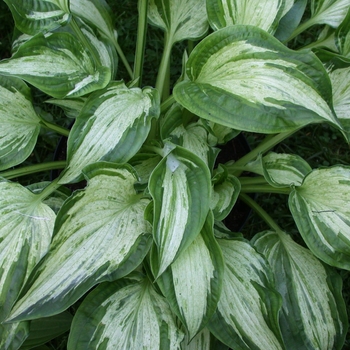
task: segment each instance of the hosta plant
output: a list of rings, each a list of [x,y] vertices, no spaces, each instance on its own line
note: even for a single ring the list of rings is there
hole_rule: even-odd
[[[141,0],[134,6],[139,15],[133,68],[129,64],[114,26],[118,13],[113,13],[104,0],[6,0],[16,25],[11,57],[0,61],[0,349],[31,349],[67,332],[67,349],[263,349],[341,349],[345,340],[348,324],[339,270],[350,270],[350,168],[342,165],[314,169],[297,154],[276,153],[274,147],[304,127],[324,123],[341,132],[346,143],[350,138],[350,2],[346,0]],[[268,229],[249,239],[225,226],[225,220],[238,203],[246,202],[266,222]],[[251,193],[284,194],[300,235],[297,243],[292,235],[258,204]],[[44,143],[37,141],[47,129],[67,137],[66,159],[29,165],[27,158]],[[148,26],[159,27],[164,33],[164,49],[152,83],[143,84],[144,62]],[[241,158],[216,161],[220,149],[241,134],[255,134],[257,145]],[[22,184],[21,176],[61,168],[59,175],[50,181]],[[304,48],[297,39],[311,28],[316,33]],[[170,65],[178,58],[183,74],[174,78]],[[175,43],[183,43],[183,56],[171,59]],[[59,122],[63,111],[73,125],[66,129]],[[80,189],[70,190],[75,183],[80,183]],[[120,73],[123,69],[130,75],[127,79]]]

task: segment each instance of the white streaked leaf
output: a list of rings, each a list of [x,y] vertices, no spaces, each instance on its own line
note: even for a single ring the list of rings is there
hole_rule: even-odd
[[[330,78],[332,83],[333,91],[333,106],[337,116],[342,124],[345,131],[350,135],[350,68],[336,69],[330,73]]]
[[[214,237],[213,230],[213,217],[211,212],[201,232],[186,250],[182,252],[179,256],[161,276],[157,280],[162,292],[165,296],[174,312],[180,319],[185,326],[188,332],[189,341],[206,325],[216,309],[220,295],[224,270],[224,264],[221,251]]]
[[[191,340],[186,335],[185,337],[181,344],[181,350],[210,350],[211,342],[211,336],[210,331],[206,328],[205,328],[201,331]],[[216,350],[218,349],[216,348],[212,348]]]
[[[29,334],[29,327],[30,323],[27,321],[23,322],[20,322],[4,324],[0,323],[0,349],[5,350],[16,350],[21,348],[21,346]]]
[[[36,35],[20,46],[17,52],[9,59],[0,62],[0,74],[16,76],[24,80],[38,88],[44,92],[56,98],[71,97],[81,96],[106,86],[109,82],[111,78],[111,72],[109,68],[101,65],[97,67],[88,52],[76,38],[69,33],[59,32],[46,37],[41,34]]]
[[[57,216],[54,238],[49,251],[35,275],[32,284],[23,298],[18,301],[13,310],[11,319],[32,319],[49,316],[61,312],[71,305],[93,286],[100,282],[119,278],[127,274],[138,266],[149,249],[152,240],[150,236],[151,228],[148,222],[144,218],[144,211],[150,200],[139,197],[134,190],[135,177],[130,167],[124,167],[109,163],[96,163],[86,168],[86,175],[88,179],[88,185],[85,190],[79,191],[68,199]]]
[[[313,24],[327,24],[330,26],[335,28],[338,27],[345,17],[350,7],[350,2],[347,0],[311,0],[311,18],[307,21]]]
[[[127,162],[140,148],[148,135],[151,125],[151,119],[158,118],[159,112],[159,96],[157,90],[150,88],[141,89],[137,88],[128,89],[123,82],[114,82],[105,89],[94,94],[89,98],[71,130],[68,140],[68,153],[67,157],[68,165],[61,178],[59,183],[67,183],[73,181],[78,181],[81,177],[82,169],[87,165],[100,160],[112,161],[120,163]]]
[[[208,327],[211,332],[221,341],[233,349],[257,349],[266,350],[283,349],[278,320],[278,315],[281,304],[281,297],[274,288],[272,271],[262,255],[258,254],[248,243],[240,240],[226,240],[218,239],[225,261],[225,269],[223,281],[223,287],[217,310]]]
[[[190,80],[178,83],[174,89],[174,98],[187,109],[205,119],[239,130],[264,133],[273,133],[289,131],[311,123],[328,122],[340,128],[339,123],[326,102],[331,100],[331,86],[325,70],[321,62],[310,52],[296,52],[288,49],[276,39],[259,28],[250,26],[237,25],[224,28],[213,33],[201,41],[191,53],[187,63],[187,74]]]
[[[304,349],[315,350],[342,349],[344,339],[348,329],[348,324],[345,306],[342,296],[342,282],[339,275],[327,268],[308,250],[299,245],[283,232],[276,233],[268,230],[254,237],[253,242],[258,251],[266,256],[274,273],[276,280],[276,287],[282,296],[283,302],[280,317],[281,330],[286,348]]]
[[[180,349],[180,343],[183,338],[183,334],[176,326],[174,317],[165,299],[157,293],[148,279],[135,275],[110,283],[104,283],[100,285],[85,298],[74,318],[68,344],[68,350],[104,349],[123,350],[135,349],[154,350],[166,349],[171,350]]]
[[[348,12],[342,23],[339,26],[335,32],[335,41],[337,48],[336,53],[338,50],[340,54],[348,58],[350,58],[350,11],[348,11]]]
[[[72,118],[77,118],[81,111],[87,99],[86,97],[78,97],[80,98],[60,99],[50,99],[45,101],[45,103],[49,103],[58,106],[63,109],[67,117]]]
[[[289,198],[289,206],[294,219],[303,238],[310,250],[319,258],[329,265],[345,269],[350,269],[350,203],[349,199],[350,187],[350,167],[342,166],[335,166],[328,168],[321,168],[313,171],[305,177],[303,184],[292,191]]]
[[[34,110],[31,99],[30,90],[26,84],[19,79],[10,77],[0,76],[0,122],[1,126],[0,131],[0,171],[22,163],[31,153],[35,146],[40,129],[40,119]]]
[[[209,170],[205,163],[192,153],[185,149],[175,145],[175,149],[162,160],[155,169],[152,174],[149,183],[149,190],[154,200],[153,231],[157,252],[157,264],[154,264],[153,271],[157,277],[162,274],[165,270],[179,255],[183,251],[189,246],[200,232],[207,216],[209,209],[210,187],[210,175]]]
[[[252,25],[258,27],[270,33],[274,32],[283,13],[284,7],[284,1],[280,0],[249,0],[251,1],[243,0],[207,0],[207,9],[209,22],[212,28],[216,30],[229,26],[236,25]]]
[[[172,43],[174,43],[186,39],[190,39],[194,40],[204,36],[208,29],[208,25],[205,0],[149,0],[148,18],[152,24],[161,28],[166,31]]]
[[[17,27],[21,32],[31,35],[34,35],[41,32],[51,31],[67,23],[70,19],[69,4],[69,0],[4,0],[10,8]]]
[[[46,205],[42,203],[39,197],[17,183],[5,182],[0,182],[0,215],[1,219],[0,236],[0,322],[4,320],[8,315],[20,291],[33,269],[48,251],[52,236],[55,219],[55,213]]]

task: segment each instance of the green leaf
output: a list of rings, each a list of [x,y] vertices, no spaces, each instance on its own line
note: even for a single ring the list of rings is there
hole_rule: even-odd
[[[248,243],[238,240],[224,240],[218,239],[225,261],[225,269],[223,281],[223,287],[217,310],[209,324],[208,328],[218,339],[233,349],[259,349],[263,350],[284,349],[280,334],[278,319],[278,315],[281,304],[281,296],[274,289],[273,277],[270,268],[262,255],[258,254]]]
[[[200,38],[205,35],[208,29],[208,25],[205,0],[149,0],[148,18],[152,24],[164,30],[173,43],[187,39],[195,40]]]
[[[70,19],[69,2],[68,0],[4,0],[11,10],[17,28],[22,32],[30,35],[34,35],[43,32],[51,31],[68,23]]]
[[[147,137],[151,126],[151,119],[159,117],[159,96],[157,90],[150,88],[141,89],[137,88],[128,89],[123,82],[114,82],[107,88],[92,95],[85,104],[70,133],[68,140],[68,152],[67,159],[69,163],[60,180],[60,183],[66,183],[81,180],[81,172],[84,167],[94,162],[101,160],[111,161],[121,163],[127,162],[140,148]]]
[[[158,165],[152,173],[149,183],[149,190],[154,200],[153,234],[157,249],[158,255],[157,267],[152,270],[158,278],[165,270],[193,241],[200,232],[206,219],[209,209],[210,187],[210,175],[209,170],[205,163],[192,153],[183,148],[173,145],[175,147]]]
[[[216,309],[220,295],[224,270],[224,264],[220,248],[214,237],[213,230],[213,218],[211,212],[201,232],[192,243],[170,266],[157,280],[162,292],[165,296],[174,312],[180,319],[185,326],[188,332],[188,338],[190,340],[206,325]]]
[[[77,192],[68,199],[57,216],[54,235],[50,250],[36,272],[32,284],[23,298],[18,301],[14,308],[11,316],[12,320],[41,318],[56,314],[64,310],[71,305],[92,287],[101,281],[112,280],[123,277],[139,265],[150,247],[152,239],[150,235],[151,229],[149,224],[144,218],[144,211],[150,200],[139,197],[134,190],[135,176],[131,168],[127,166],[120,166],[110,163],[96,163],[86,169],[86,176],[88,180],[88,185],[86,189]]]
[[[319,258],[328,264],[339,268],[350,269],[350,203],[349,199],[350,185],[350,167],[340,166],[335,166],[328,168],[323,168],[315,170],[305,177],[303,184],[292,191],[289,198],[289,206],[294,219],[303,238],[310,250]]]
[[[100,285],[85,298],[74,318],[68,344],[68,350],[105,349],[149,349],[156,350],[165,349],[174,350],[179,349],[183,334],[177,327],[172,313],[165,299],[157,293],[147,278],[141,278],[136,275],[110,283],[104,283]]]
[[[284,1],[278,0],[255,0],[251,1],[243,0],[207,0],[207,9],[209,22],[212,28],[216,30],[229,26],[236,25],[252,25],[260,28],[270,33],[273,33],[277,26],[280,18],[282,16],[284,8]]]
[[[321,62],[310,52],[296,52],[287,48],[276,39],[257,27],[237,25],[220,29],[208,36],[199,43],[192,52],[187,63],[187,74],[190,80],[178,83],[174,89],[174,97],[181,105],[203,118],[226,126],[235,129],[263,133],[276,133],[290,131],[310,123],[328,122],[340,128],[339,123],[326,102],[331,100],[331,86],[325,70]]]
[[[4,170],[21,163],[31,154],[35,146],[40,129],[40,119],[34,110],[31,99],[30,90],[26,84],[19,79],[10,77],[0,76],[0,122],[1,126],[0,133],[0,170]]]
[[[258,251],[265,255],[268,260],[276,278],[276,287],[282,296],[283,302],[280,317],[280,323],[286,349],[307,349],[311,350],[318,349],[341,349],[348,329],[348,323],[344,301],[342,297],[342,282],[340,276],[330,269],[325,267],[311,252],[294,242],[288,235],[283,232],[276,233],[268,230],[254,237],[253,242]]]
[[[6,182],[0,182],[0,215],[1,219],[0,236],[0,322],[4,320],[8,315],[24,283],[27,281],[30,274],[39,261],[48,251],[52,235],[55,218],[55,214],[49,207],[38,200],[38,196],[34,194],[27,189],[16,183]]]
[[[81,96],[106,86],[109,82],[111,78],[111,72],[108,67],[100,66],[96,67],[94,62],[90,55],[80,42],[72,35],[68,33],[60,32],[44,37],[41,33],[35,36],[20,46],[17,52],[9,59],[0,62],[0,74],[16,76],[24,80],[38,88],[44,92],[56,98],[71,97]]]
[[[28,350],[38,346],[42,345],[68,331],[70,328],[73,317],[68,311],[63,312],[63,313],[53,316],[39,319],[31,321],[30,326],[30,330],[29,337],[25,341],[19,350]]]

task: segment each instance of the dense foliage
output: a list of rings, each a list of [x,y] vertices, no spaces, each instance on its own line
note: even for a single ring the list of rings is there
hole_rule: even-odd
[[[348,329],[348,319],[342,292],[341,270],[350,270],[350,166],[340,165],[313,169],[300,155],[273,152],[274,147],[303,128],[325,123],[341,133],[346,144],[350,138],[350,0],[138,0],[137,36],[132,69],[120,45],[122,39],[115,30],[112,11],[104,0],[6,0],[16,26],[11,58],[0,60],[0,227],[0,349],[32,349],[68,331],[68,349],[298,349],[342,349]],[[301,245],[257,203],[251,193],[271,193],[284,195],[300,235]],[[270,228],[248,239],[224,226],[236,205],[243,202],[254,209]],[[37,138],[45,129],[67,137],[66,159],[26,166],[26,159],[41,146]],[[152,84],[143,85],[147,31],[149,25],[164,30],[164,46],[161,60]],[[241,132],[264,135],[253,149],[240,158],[216,161],[221,148],[235,140]],[[30,183],[27,187],[13,180],[25,175],[54,170],[62,170],[52,181]],[[185,43],[181,76],[174,82],[170,62],[175,43]],[[316,28],[320,33],[303,48],[296,39],[310,28]],[[73,127],[64,128],[56,115],[45,112],[47,104],[63,112]]]

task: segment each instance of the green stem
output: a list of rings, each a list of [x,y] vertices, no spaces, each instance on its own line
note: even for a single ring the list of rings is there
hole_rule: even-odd
[[[132,80],[134,75],[134,74],[120,46],[116,38],[113,43],[116,50],[121,60],[129,75]]]
[[[0,173],[0,177],[7,178],[5,179],[10,179],[23,176],[55,169],[63,169],[66,165],[66,161],[57,161],[53,162],[50,162],[23,167],[16,169],[9,170],[1,172]]]
[[[296,28],[292,34],[286,41],[287,42],[288,42],[293,39],[304,31],[310,27],[315,24],[314,18],[310,18],[310,19],[301,24]]]
[[[278,225],[266,211],[255,201],[249,196],[243,193],[240,194],[240,199],[242,200],[254,210],[270,227],[273,230],[277,232],[282,232],[281,228]]]
[[[256,176],[252,177],[240,177],[239,180],[242,186],[247,186],[258,185],[267,184],[267,183],[266,179],[262,176]]]
[[[138,22],[138,26],[137,39],[135,57],[134,72],[133,79],[138,79],[137,86],[141,86],[142,72],[144,56],[147,28],[147,18],[148,0],[138,0],[138,9],[139,13]]]
[[[38,200],[42,201],[49,196],[57,189],[62,185],[60,184],[58,184],[59,178],[57,178],[54,180],[38,194]]]
[[[40,124],[47,128],[56,132],[60,134],[61,135],[68,137],[70,132],[69,130],[60,126],[49,122],[43,119],[42,118]]]
[[[175,101],[174,97],[172,96],[174,95],[170,95],[161,105],[161,113],[163,113],[168,110]]]
[[[268,184],[258,184],[246,185],[246,184],[241,186],[241,193],[269,193],[284,194],[289,195],[291,191],[292,190],[288,187],[278,188],[279,187],[274,187]]]

